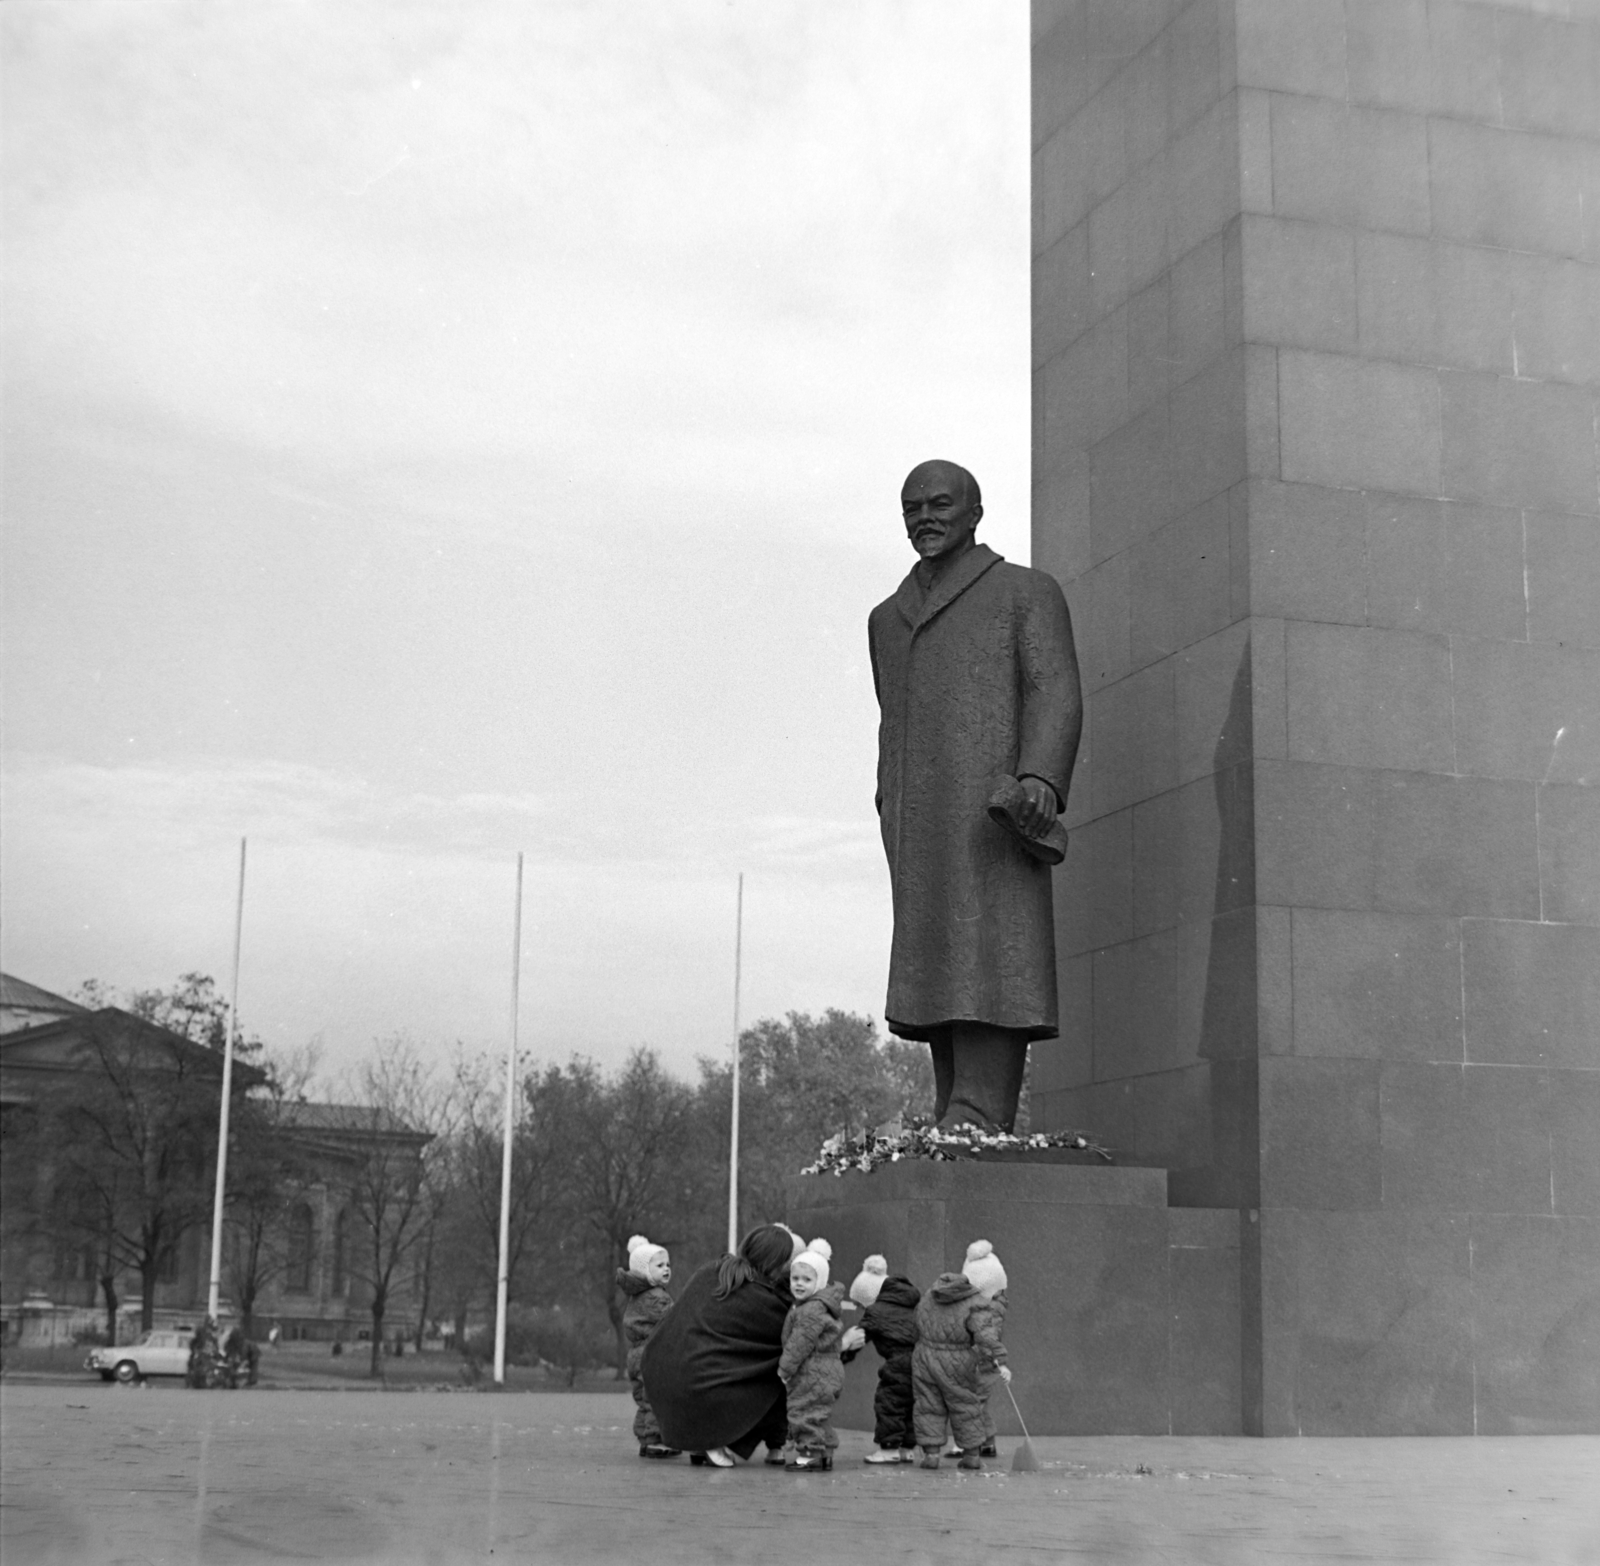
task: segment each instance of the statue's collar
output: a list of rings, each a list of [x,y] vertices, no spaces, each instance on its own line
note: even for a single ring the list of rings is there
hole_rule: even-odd
[[[898,611],[913,631],[920,629],[958,597],[993,565],[1004,558],[986,545],[976,544],[936,577],[931,587],[925,590],[918,579],[918,567],[914,566],[897,590],[895,601]]]

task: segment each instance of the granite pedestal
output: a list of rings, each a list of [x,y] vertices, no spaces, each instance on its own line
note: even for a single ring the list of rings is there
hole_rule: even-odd
[[[1166,1171],[1148,1168],[908,1160],[866,1174],[796,1177],[789,1189],[789,1222],[808,1238],[823,1234],[834,1247],[834,1275],[849,1284],[866,1256],[876,1252],[923,1289],[943,1271],[959,1270],[970,1241],[991,1240],[1007,1271],[1009,1308],[1004,1335],[1015,1377],[1014,1390],[1031,1435],[1240,1433],[1239,1215],[1233,1210],[1168,1209]],[[868,1347],[849,1369],[836,1420],[843,1429],[870,1429],[872,1393],[881,1359]],[[1018,1433],[1010,1402],[999,1392],[990,1406],[1002,1433]]]

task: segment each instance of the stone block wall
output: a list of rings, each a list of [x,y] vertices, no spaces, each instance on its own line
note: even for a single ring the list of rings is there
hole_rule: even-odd
[[[1600,361],[1600,6],[1593,0],[1037,0],[1034,9],[1035,560],[1065,584],[1087,680],[1087,742],[1069,806],[1074,847],[1057,881],[1064,1038],[1034,1052],[1035,1117],[1092,1128],[1140,1162],[1170,1167],[1172,1201],[1243,1212],[1244,1426],[1273,1432],[1453,1432],[1593,1428],[1600,1424]]]
[[[1031,1434],[1183,1434],[1240,1432],[1239,1219],[1237,1211],[1168,1209],[1164,1176],[1159,1170],[1052,1164],[940,1163],[907,1160],[864,1175],[798,1177],[789,1183],[787,1220],[808,1237],[822,1233],[834,1247],[834,1276],[849,1285],[867,1254],[882,1253],[891,1268],[925,1290],[944,1271],[959,1271],[971,1241],[988,1238],[1009,1274],[1004,1335],[1020,1407]],[[869,1347],[850,1367],[835,1419],[843,1428],[870,1429],[879,1355]],[[1001,1434],[1020,1434],[1009,1399],[997,1389],[989,1407]]]

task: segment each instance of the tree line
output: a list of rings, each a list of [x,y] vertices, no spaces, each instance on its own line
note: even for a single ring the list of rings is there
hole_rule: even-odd
[[[294,1262],[290,1210],[308,1184],[335,1171],[349,1232],[341,1236],[343,1263],[370,1311],[374,1374],[387,1330],[421,1339],[433,1321],[451,1322],[462,1345],[493,1312],[496,1291],[505,1091],[505,1060],[461,1051],[440,1064],[405,1037],[381,1040],[335,1090],[344,1104],[340,1160],[322,1164],[300,1135],[317,1062],[314,1050],[275,1059],[254,1039],[235,1039],[244,1070],[231,1114],[223,1283],[251,1335],[261,1298]],[[692,1080],[673,1074],[653,1048],[638,1047],[613,1070],[582,1057],[526,1065],[516,1083],[508,1267],[513,1349],[570,1368],[622,1361],[621,1298],[614,1279],[632,1233],[668,1246],[679,1278],[725,1249],[732,1072],[727,1055],[700,1058]],[[114,1334],[121,1277],[138,1273],[148,1328],[162,1265],[185,1234],[210,1225],[217,1128],[216,1076],[198,1051],[156,1063],[113,1027],[92,1027],[83,1070],[41,1093],[25,1125],[8,1123],[5,1146],[8,1229],[77,1252],[92,1272]],[[880,1036],[871,1018],[834,1009],[759,1021],[740,1037],[740,1229],[783,1215],[786,1183],[835,1131],[868,1127],[931,1107],[933,1084],[926,1046]],[[122,1008],[211,1052],[223,1048],[226,1008],[208,978],[190,973],[170,990],[135,993]],[[390,1319],[400,1280],[407,1281],[405,1321]],[[86,1003],[107,1006],[104,987],[85,986]]]

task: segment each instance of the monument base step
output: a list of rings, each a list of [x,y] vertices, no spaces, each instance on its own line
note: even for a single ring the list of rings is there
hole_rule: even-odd
[[[833,1247],[833,1274],[848,1285],[868,1254],[882,1253],[892,1274],[903,1274],[925,1290],[941,1272],[959,1270],[971,1240],[989,1239],[1008,1273],[1008,1311],[1004,1335],[1014,1376],[1013,1390],[1032,1434],[1241,1434],[1239,1215],[1235,1210],[1168,1209],[1165,1169],[996,1159],[944,1162],[913,1159],[863,1173],[796,1177],[789,1186],[789,1224],[806,1237],[825,1236]],[[878,1356],[869,1347],[851,1364],[835,1419],[841,1428],[871,1431]],[[990,1409],[1002,1434],[1020,1434],[1009,1399],[997,1396]]]

